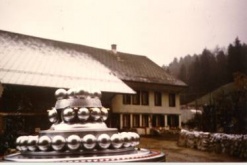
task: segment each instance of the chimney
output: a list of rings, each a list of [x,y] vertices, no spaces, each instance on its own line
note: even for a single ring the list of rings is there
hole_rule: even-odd
[[[117,45],[116,44],[112,44],[111,47],[112,52],[115,54],[117,54]]]

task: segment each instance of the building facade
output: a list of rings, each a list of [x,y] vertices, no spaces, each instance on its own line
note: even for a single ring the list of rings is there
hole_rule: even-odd
[[[149,134],[151,128],[177,128],[181,126],[180,99],[180,93],[186,86],[186,84],[170,75],[163,69],[145,56],[119,52],[117,50],[117,45],[112,45],[111,49],[107,50],[76,44],[40,38],[11,32],[0,31],[0,57],[2,60],[0,64],[0,82],[3,87],[3,97],[9,96],[6,92],[11,90],[4,90],[11,86],[17,91],[23,92],[17,89],[30,88],[43,88],[54,93],[57,88],[64,88],[66,89],[80,85],[99,88],[102,92],[102,103],[105,107],[109,107],[111,118],[108,124],[113,127],[117,127],[120,129],[129,129],[133,128],[137,129],[140,134]],[[36,104],[43,105],[45,100],[38,97],[38,101],[30,94],[33,109],[37,108]],[[9,112],[6,100],[4,106],[0,105],[0,111],[5,114]],[[7,99],[11,105],[11,98],[0,98],[0,103]],[[18,111],[12,105],[11,113]],[[36,96],[42,92],[36,92]],[[25,96],[30,95],[26,92]],[[40,111],[46,112],[46,109]]]

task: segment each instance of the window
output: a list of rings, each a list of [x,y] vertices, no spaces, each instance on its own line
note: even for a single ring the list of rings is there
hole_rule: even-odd
[[[134,95],[132,95],[132,104],[135,105],[140,105],[140,91],[136,91],[138,92]]]
[[[177,115],[168,115],[168,125],[171,127],[178,127],[179,125],[179,116]]]
[[[149,105],[149,93],[146,91],[142,91],[141,94],[141,101],[142,105]]]
[[[125,128],[129,128],[130,126],[130,115],[128,114],[123,114],[123,127]]]
[[[149,116],[147,115],[142,115],[142,126],[144,127],[148,127],[149,125]]]
[[[158,115],[153,115],[152,118],[152,126],[155,127],[164,127],[164,115],[160,115],[156,114]]]
[[[139,127],[140,123],[140,119],[139,115],[135,114],[133,116],[133,127]]]
[[[169,107],[175,107],[176,105],[176,101],[175,94],[169,94]]]
[[[159,92],[155,92],[154,95],[154,100],[155,106],[161,106],[162,104],[162,94]]]
[[[131,104],[131,95],[125,94],[123,96],[123,104]]]

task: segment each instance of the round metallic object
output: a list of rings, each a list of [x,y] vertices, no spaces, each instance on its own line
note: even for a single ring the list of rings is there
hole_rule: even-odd
[[[135,139],[135,146],[139,145],[140,141],[140,135],[137,133],[132,134],[134,135]]]
[[[127,148],[131,146],[131,140],[130,142],[131,138],[130,136],[127,132],[123,132],[122,131],[121,136],[123,140],[123,147]]]
[[[57,151],[59,151],[63,149],[65,145],[66,142],[64,137],[60,135],[58,135],[52,138],[52,148]]]
[[[66,108],[65,110],[64,108],[62,115],[63,115],[63,119],[68,122],[69,122],[74,119],[75,115],[75,113],[73,109],[71,108]]]
[[[73,88],[72,88],[68,90],[67,93],[68,97],[71,98],[75,98],[76,96],[77,90]]]
[[[21,149],[20,144],[21,136],[17,138],[16,141],[16,149],[20,151]]]
[[[38,138],[38,136],[29,136],[28,143],[28,150],[33,151],[37,150]]]
[[[97,143],[96,141],[96,137],[94,135],[90,134],[86,135],[82,138],[82,145],[85,149],[90,150],[94,149]]]
[[[123,141],[120,135],[121,134],[113,134],[110,139],[111,140],[111,144],[113,148],[117,149],[122,147],[123,143]]]
[[[76,96],[79,98],[86,98],[88,95],[88,91],[87,91],[82,88],[78,88],[76,91]]]
[[[101,117],[101,112],[99,108],[93,108],[89,109],[91,110],[91,117],[96,121],[100,119]]]
[[[57,91],[56,89],[55,96],[58,100],[63,99],[67,97],[67,93],[65,89],[58,89]]]
[[[79,149],[81,144],[81,140],[79,136],[77,135],[71,135],[66,139],[67,145],[67,147],[71,150],[78,150]]]
[[[47,136],[43,136],[39,138],[38,143],[38,148],[42,151],[47,151],[50,147],[51,143],[51,139]]]
[[[105,149],[109,148],[110,144],[111,146],[111,141],[109,135],[107,134],[101,134],[98,138],[97,140],[98,144],[101,149]]]
[[[55,123],[58,121],[58,116],[57,111],[54,107],[53,109],[48,111],[48,117],[50,122]]]
[[[101,109],[101,117],[103,121],[106,121],[108,117],[108,109],[107,109],[103,107]]]
[[[99,99],[102,95],[101,91],[99,90],[94,90],[93,93],[93,97],[98,97]]]
[[[28,136],[21,136],[20,141],[20,147],[21,151],[26,151],[29,149],[27,148],[28,142],[28,138],[29,140]]]
[[[88,108],[80,108],[78,111],[78,116],[79,120],[84,121],[88,120],[89,116],[90,116]]]
[[[133,132],[127,132],[130,138],[130,146],[134,147],[135,145],[135,136]]]

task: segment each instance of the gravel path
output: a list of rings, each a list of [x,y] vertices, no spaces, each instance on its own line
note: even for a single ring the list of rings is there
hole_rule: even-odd
[[[157,150],[162,151],[166,154],[166,161],[169,162],[243,162],[245,161],[238,158],[231,157],[223,154],[220,154],[205,152],[194,149],[186,148],[177,146],[177,141],[175,140],[166,140],[163,138],[157,138],[141,137],[140,146],[141,148],[145,148]]]

